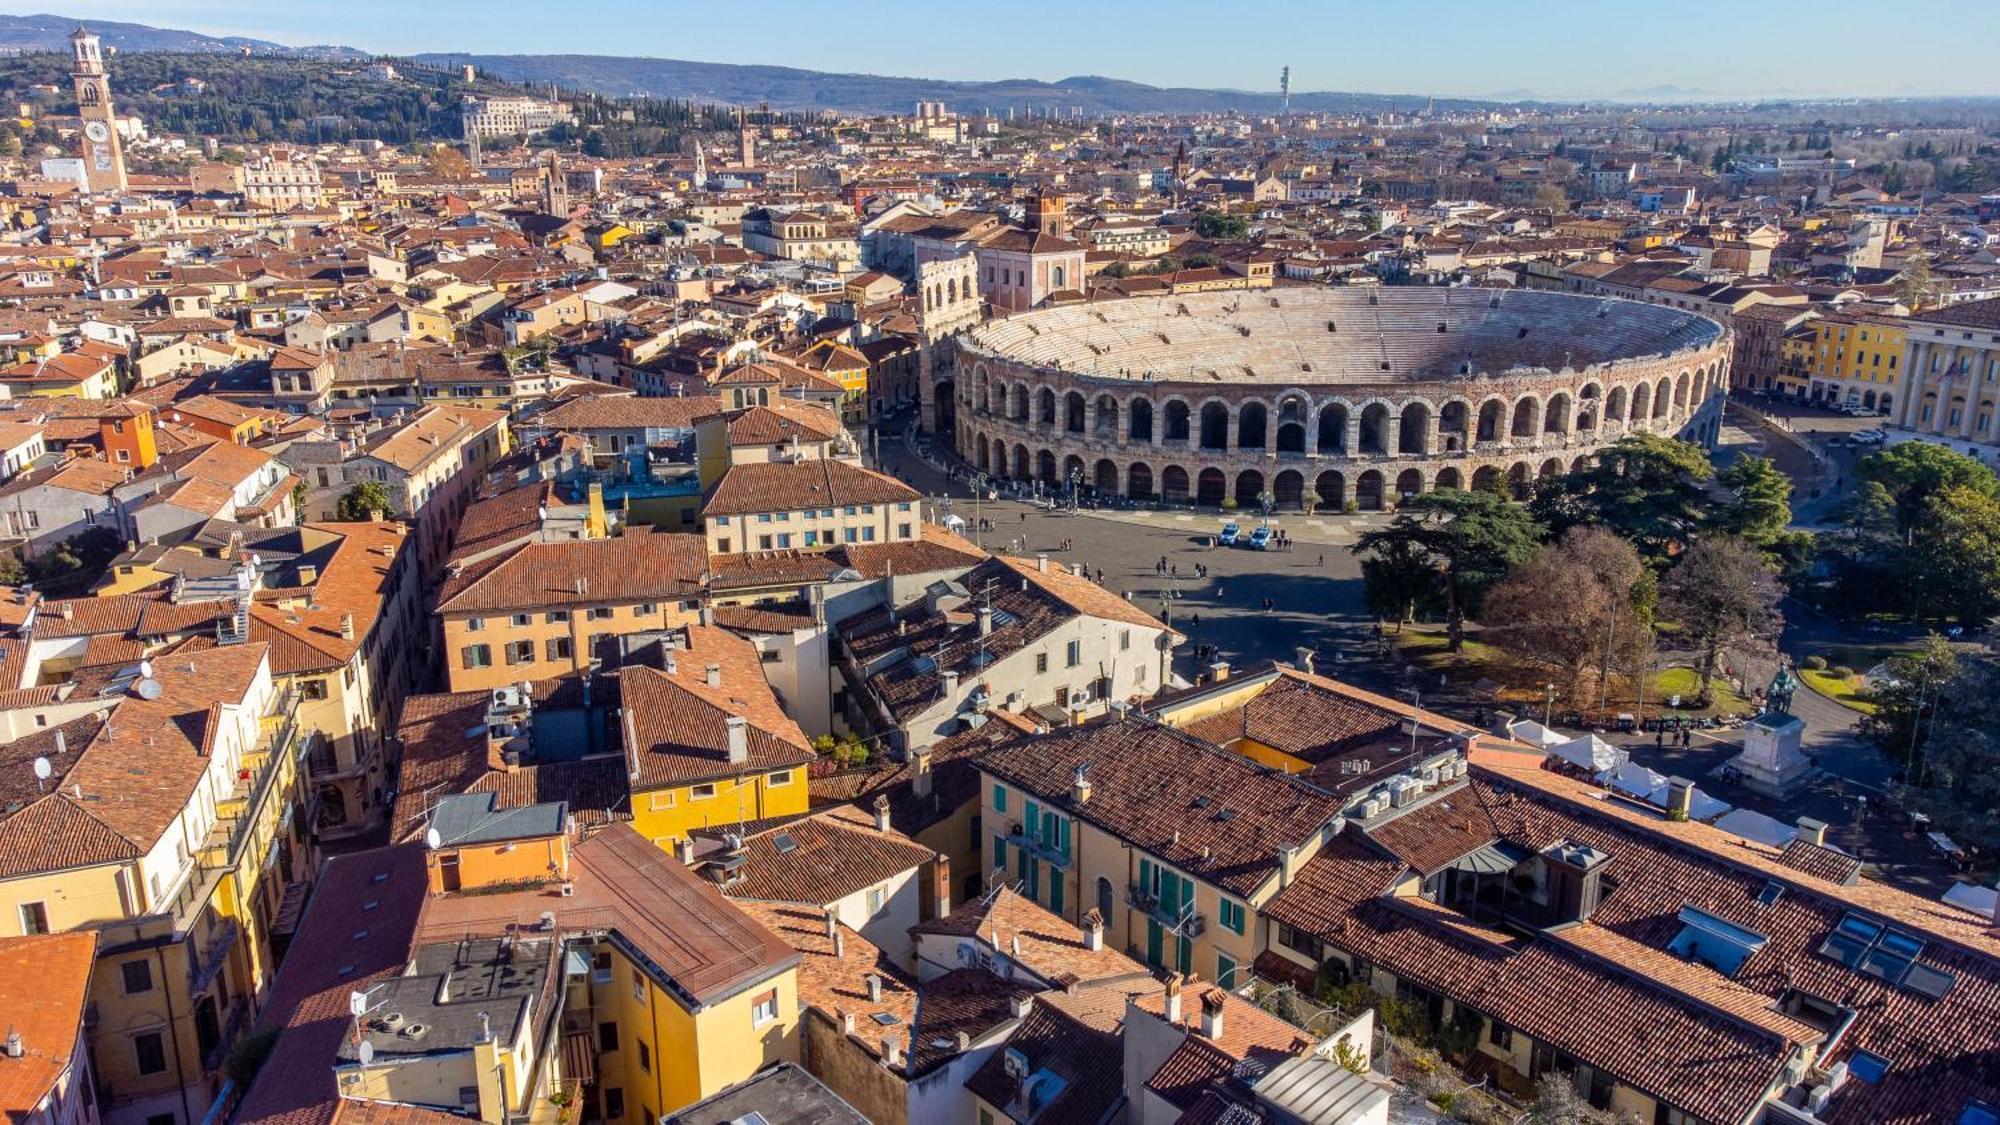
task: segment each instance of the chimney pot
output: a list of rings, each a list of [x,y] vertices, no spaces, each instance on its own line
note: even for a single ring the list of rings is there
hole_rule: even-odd
[[[1811,817],[1801,816],[1796,822],[1800,838],[1815,845],[1824,846],[1826,833],[1828,826],[1826,822]]]
[[[864,978],[868,996],[871,1003],[880,1003],[882,996],[882,979],[878,974],[869,973]]]
[[[674,847],[676,858],[684,865],[691,866],[695,860],[695,850],[693,840],[687,836],[676,839]]]
[[[713,688],[721,686],[721,670],[718,663],[707,663],[704,670],[704,681],[706,685]]]
[[[874,828],[879,832],[888,833],[891,829],[891,804],[886,793],[878,794],[873,803]]]
[[[1036,560],[1037,572],[1045,574],[1049,572],[1049,560],[1047,554],[1038,554]]]
[[[1201,1004],[1201,1034],[1212,1041],[1219,1041],[1223,1034],[1225,1002],[1221,991],[1212,990],[1203,994]]]
[[[1691,816],[1692,798],[1695,783],[1683,777],[1676,776],[1668,778],[1668,788],[1667,811],[1685,818]]]
[[[1016,1019],[1025,1019],[1032,1007],[1032,995],[1027,993],[1021,993],[1010,998],[1009,1004],[1011,1016]]]
[[[729,715],[725,720],[728,759],[731,764],[741,765],[747,763],[747,724],[744,717],[737,715]]]
[[[1300,646],[1295,649],[1295,664],[1297,669],[1308,674],[1315,673],[1315,654],[1312,648],[1305,646]]]
[[[1182,1001],[1183,979],[1179,973],[1170,976],[1166,983],[1163,1005],[1164,1017],[1169,1024],[1179,1024],[1182,1016]]]
[[[1209,672],[1211,683],[1222,683],[1229,679],[1231,669],[1228,662],[1219,660],[1209,664]]]
[[[891,1067],[901,1066],[901,1047],[893,1037],[885,1036],[882,1041],[882,1054],[885,1064]]]

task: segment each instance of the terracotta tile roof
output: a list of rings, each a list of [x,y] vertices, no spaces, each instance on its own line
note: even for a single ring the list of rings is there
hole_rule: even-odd
[[[617,823],[596,832],[571,850],[570,895],[564,897],[554,886],[513,892],[435,898],[427,902],[419,935],[421,940],[456,940],[466,935],[495,936],[538,923],[543,911],[555,911],[561,931],[614,930],[666,974],[665,986],[691,1007],[713,1003],[797,965],[801,958],[794,948],[660,848],[640,836],[629,824]]]
[[[453,562],[466,561],[539,535],[543,523],[541,513],[549,505],[554,494],[554,485],[550,482],[535,482],[475,501],[467,507],[459,522],[450,556]]]
[[[992,893],[965,901],[945,916],[919,923],[911,933],[977,938],[1056,987],[1066,987],[1076,982],[1151,977],[1145,966],[1108,945],[1094,952],[1084,945],[1080,926],[1055,914],[1012,889],[1003,886]],[[1017,954],[1012,947],[1017,938],[1021,947]]]
[[[573,399],[534,416],[534,425],[560,430],[649,429],[690,430],[697,419],[721,410],[721,398],[705,395],[644,397],[616,395],[588,395]]]
[[[822,442],[834,439],[843,430],[839,420],[831,411],[807,404],[782,401],[775,405],[751,407],[731,412],[726,420],[725,434],[727,445],[734,446],[779,445],[795,438],[809,442]]]
[[[957,1054],[956,1035],[961,1032],[976,1040],[1012,1018],[1011,1004],[1015,998],[1029,995],[1033,990],[1001,979],[982,968],[953,969],[921,983],[911,1058],[911,1073],[919,1076]],[[949,1049],[941,1045],[943,1041],[953,1043]]]
[[[471,613],[629,602],[666,601],[699,596],[707,551],[698,535],[637,531],[619,537],[597,540],[528,543],[446,581],[439,597],[438,612]]]
[[[751,644],[715,627],[691,626],[684,631],[689,646],[675,653],[673,673],[642,665],[628,666],[619,673],[628,733],[627,756],[635,792],[805,765],[816,758],[803,731],[786,713],[761,672],[761,659]],[[728,720],[732,715],[744,718],[748,757],[744,763],[731,763],[728,754]],[[720,679],[714,687],[706,682],[706,667],[717,665]],[[728,820],[736,820],[736,809],[726,809],[715,814]]]
[[[915,784],[917,766],[914,757],[872,769],[847,771],[813,777],[810,781],[813,802],[845,801],[870,811],[877,796],[889,797],[892,826],[912,836],[953,815],[968,801],[977,798],[981,782],[976,759],[989,749],[1019,736],[1022,732],[1001,722],[991,721],[979,727],[958,732],[930,747],[931,794],[919,796]]]
[[[1829,1122],[1949,1122],[1970,1101],[2000,1098],[2000,1079],[1976,1062],[1984,1044],[1967,1039],[1965,1028],[2000,1026],[2000,942],[1980,919],[1866,880],[1844,885],[1786,864],[1777,850],[1699,823],[1676,823],[1604,798],[1602,791],[1546,771],[1475,765],[1471,782],[1445,791],[1393,822],[1411,854],[1435,856],[1479,835],[1457,827],[1472,811],[1498,837],[1535,852],[1565,840],[1588,844],[1612,857],[1603,871],[1609,890],[1587,924],[1497,943],[1444,906],[1380,898],[1406,864],[1379,850],[1384,833],[1345,834],[1327,846],[1265,910],[1268,918],[1305,929],[1408,980],[1459,999],[1700,1118],[1733,1120],[1747,1116],[1780,1071],[1788,1042],[1821,1034],[1771,1009],[1789,988],[1853,1008],[1856,1016],[1831,1063],[1861,1048],[1891,1060],[1879,1082],[1849,1081],[1820,1116]],[[1847,913],[1901,927],[1925,943],[1920,964],[1954,979],[1940,1000],[1860,973],[1817,951]],[[1680,931],[1679,912],[1689,906],[1763,936],[1764,941],[1731,978],[1681,961],[1666,949]],[[1459,840],[1448,847],[1422,848],[1414,841],[1427,829]]]
[[[1276,874],[1278,849],[1307,845],[1339,811],[1336,796],[1170,727],[1143,721],[1105,720],[1016,741],[989,752],[980,762],[981,770],[1034,796],[1039,802],[1087,821],[1187,873],[1241,897],[1248,897]],[[1087,803],[1077,805],[1071,787],[1079,767],[1087,767],[1093,790]]]
[[[94,930],[68,933],[0,938],[0,1012],[10,1034],[19,1034],[23,1052],[20,1058],[0,1058],[0,1115],[11,1121],[34,1120],[41,1103],[68,1069],[75,1064],[97,942]]]
[[[410,473],[483,434],[505,427],[507,412],[469,407],[433,405],[425,407],[403,425],[370,441],[364,454]]]
[[[803,461],[747,463],[731,466],[703,497],[701,509],[703,516],[738,515],[852,505],[914,503],[922,499],[920,493],[897,479],[832,458]]]
[[[782,903],[738,902],[742,911],[799,953],[798,986],[800,1001],[820,1011],[838,1027],[843,1014],[855,1016],[856,1030],[847,1038],[872,1057],[880,1058],[883,1039],[891,1039],[907,1050],[919,1007],[917,982],[890,958],[854,930],[841,924],[839,948],[827,935],[824,909]],[[871,973],[881,979],[880,1000],[869,1000],[867,978]],[[894,1016],[894,1023],[885,1024],[873,1017],[880,1015]]]
[[[1851,885],[1860,877],[1861,862],[1858,858],[1831,846],[1816,844],[1802,837],[1794,837],[1779,853],[1777,861],[1785,866],[1812,876],[1842,885]]]
[[[1123,1068],[1108,1061],[1122,1057],[1120,1039],[1114,1031],[1091,1025],[1086,1012],[1076,1010],[1104,999],[1051,992],[1036,995],[1029,1013],[1007,1043],[1008,1049],[1026,1056],[1030,1074],[1047,1070],[1065,1081],[1053,1099],[1037,1106],[1032,1120],[1051,1123],[1098,1123],[1107,1119],[1122,1098]],[[963,1083],[968,1090],[1004,1112],[1015,1100],[1022,1083],[1006,1072],[1005,1052],[997,1051]],[[1024,1109],[1016,1119],[1030,1119]],[[1121,1012],[1123,997],[1117,997]]]
[[[350,1030],[349,995],[376,980],[402,973],[427,889],[422,845],[399,845],[331,859],[315,884],[291,950],[273,985],[258,1026],[281,1030],[274,1048],[236,1112],[239,1120],[267,1125],[327,1125],[355,1110],[342,1103],[331,1066]],[[370,920],[361,941],[347,921],[364,915]]]
[[[878,833],[856,810],[841,805],[832,810],[788,822],[745,837],[746,866],[739,876],[724,887],[731,899],[802,903],[822,908],[930,862],[936,854],[897,833]]]

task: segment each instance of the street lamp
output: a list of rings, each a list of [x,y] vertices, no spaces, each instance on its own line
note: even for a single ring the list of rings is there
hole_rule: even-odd
[[[1545,707],[1544,728],[1548,728],[1551,724],[1553,703],[1556,692],[1556,685],[1549,683],[1545,685]]]

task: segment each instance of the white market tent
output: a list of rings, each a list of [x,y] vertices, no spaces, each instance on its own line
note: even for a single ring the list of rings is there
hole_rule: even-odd
[[[1988,919],[1993,917],[1997,899],[2000,899],[2000,890],[1959,881],[1942,896],[1942,901]]]
[[[1507,734],[1514,739],[1534,745],[1546,750],[1570,741],[1570,736],[1561,733],[1531,720],[1521,720],[1508,724]]]
[[[1665,808],[1669,798],[1669,778],[1637,763],[1627,761],[1616,768],[1600,774],[1597,780],[1602,784],[1658,807]],[[1699,821],[1712,820],[1730,811],[1733,806],[1707,795],[1695,787],[1690,794],[1690,818]]]
[[[1759,812],[1745,808],[1737,808],[1720,817],[1714,822],[1716,827],[1742,837],[1778,848],[1782,848],[1798,835],[1796,827]]]
[[[1587,734],[1549,748],[1550,754],[1577,767],[1596,773],[1615,769],[1629,760],[1627,753],[1594,734]]]

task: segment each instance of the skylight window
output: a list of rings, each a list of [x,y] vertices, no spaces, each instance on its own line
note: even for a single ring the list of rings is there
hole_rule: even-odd
[[[1678,916],[1683,928],[1669,945],[1669,951],[1685,959],[1710,966],[1732,978],[1767,941],[1764,935],[1736,925],[1692,906],[1684,906]]]
[[[1771,906],[1778,902],[1784,894],[1784,885],[1774,880],[1768,880],[1754,898],[1759,906]]]
[[[1926,943],[1912,935],[1849,912],[1819,947],[1821,954],[1857,971],[1909,989],[1932,999],[1941,999],[1955,984],[1955,977],[1943,971],[1917,964]]]
[[[1849,1072],[1851,1076],[1870,1085],[1877,1084],[1886,1074],[1890,1066],[1890,1061],[1886,1058],[1864,1050],[1857,1050],[1849,1059]]]
[[[776,849],[780,854],[788,854],[797,848],[797,841],[787,832],[778,832],[772,840]]]
[[[2000,1110],[1991,1104],[1983,1102],[1972,1102],[1965,1107],[1956,1120],[1956,1125],[2000,1125]]]

